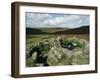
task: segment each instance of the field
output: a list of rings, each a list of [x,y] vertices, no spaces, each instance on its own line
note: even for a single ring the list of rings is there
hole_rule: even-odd
[[[46,57],[46,65],[48,65],[49,63],[49,66],[64,65],[71,65],[78,64],[76,65],[81,64],[89,64],[89,51],[86,52],[86,57],[82,59],[80,57],[79,59],[77,58],[81,56],[84,57],[83,54],[82,50],[83,51],[84,48],[83,47],[78,49],[76,47],[76,50],[77,50],[75,54],[79,52],[78,51],[82,52],[82,55],[81,54],[77,56],[74,57],[78,59],[75,63],[75,60],[77,59],[72,59],[73,55],[72,55],[69,59],[67,54],[67,58],[66,56],[65,58],[58,60],[60,59],[56,59],[58,54],[59,56],[61,53],[65,54],[63,53],[68,53],[68,54],[71,53],[72,50],[72,53],[75,49],[66,51],[65,48],[59,47],[58,48],[56,47],[55,50],[56,52],[56,50],[58,51],[56,57],[52,58],[51,55],[53,56],[55,53],[56,55],[56,53],[52,51],[50,54],[51,49],[50,51],[50,49],[56,46],[60,44],[58,42],[57,44],[52,46],[53,47],[46,48],[49,46],[45,46],[47,47],[41,51],[45,50],[43,51],[45,52],[41,52],[43,53],[42,56],[44,58],[41,58],[40,62],[38,61],[37,63],[36,59],[37,53],[35,52],[31,53],[34,54],[30,56],[30,54],[29,54],[32,50],[33,47],[39,45],[40,45],[40,43],[46,44],[43,42],[47,40],[48,43],[49,41],[49,44],[54,43],[56,43],[50,40],[55,39],[55,40],[59,37],[63,37],[65,41],[66,41],[71,38],[71,39],[75,38],[77,40],[73,42],[75,42],[79,44],[81,43],[77,41],[79,40],[77,39],[81,39],[87,41],[89,45],[89,35],[87,34],[68,34],[64,35],[66,34],[59,35],[55,34],[57,35],[47,34],[48,35],[44,34],[36,34],[34,35],[26,35],[26,66],[29,67],[37,66],[35,67],[40,66],[44,66],[43,64],[45,63],[41,60],[44,59],[43,60],[45,59],[44,55],[45,57],[44,53],[47,55],[49,55],[47,59]],[[62,52],[62,49],[64,51],[65,49],[65,52]],[[52,61],[53,59],[53,63]],[[47,63],[48,61],[48,64]]]
[[[89,48],[89,42],[90,24],[90,16],[88,15],[71,14],[63,13],[65,14],[55,13],[41,13],[27,12],[25,16],[26,36],[26,67],[35,67],[56,66],[60,66],[67,65],[65,66],[72,65],[84,65],[89,64],[90,57],[88,56],[90,55]]]
[[[70,34],[66,35],[26,35],[26,47],[29,47],[27,49],[33,45],[37,44],[37,43],[42,41],[43,40],[48,39],[55,38],[59,36],[65,36],[66,38],[75,37],[76,37],[80,39],[84,39],[88,41],[89,41],[89,35],[87,34],[79,34],[81,35],[77,34]]]

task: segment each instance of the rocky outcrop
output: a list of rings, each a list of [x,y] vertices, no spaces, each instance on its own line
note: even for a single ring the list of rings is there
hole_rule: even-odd
[[[30,50],[28,54],[32,54],[31,55],[28,59],[30,59],[31,63],[26,66],[57,66],[61,65],[59,66],[64,65],[76,65],[89,64],[89,42],[83,39],[79,39],[74,37],[72,38],[64,39],[64,37],[56,37],[58,38],[53,38],[50,40],[46,40],[42,41],[37,45]],[[37,47],[38,49],[38,51],[34,49]]]

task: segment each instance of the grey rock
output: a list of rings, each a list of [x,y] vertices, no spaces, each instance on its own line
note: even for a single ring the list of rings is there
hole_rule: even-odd
[[[75,37],[69,38],[65,41],[69,41],[73,43],[72,44],[76,47],[74,49],[70,50],[66,48],[62,47],[61,43],[60,42],[61,38],[62,40],[65,38],[61,37],[56,37],[58,38],[53,38],[49,40],[45,40],[40,42],[45,46],[48,46],[48,48],[46,47],[44,47],[46,49],[42,49],[43,47],[40,47],[42,57],[47,57],[46,61],[45,62],[50,66],[66,65],[77,65],[81,64],[79,65],[85,64],[89,64],[89,42],[83,39],[79,39]],[[34,52],[31,57],[32,61],[33,59],[33,64],[35,64],[35,66],[44,66],[45,63],[34,63],[35,59],[36,61],[36,56],[39,54],[36,52]],[[42,51],[45,50],[47,51]],[[38,44],[39,46],[39,43]]]

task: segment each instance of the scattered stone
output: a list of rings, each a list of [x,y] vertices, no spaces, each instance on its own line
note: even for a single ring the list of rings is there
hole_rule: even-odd
[[[66,65],[76,65],[89,64],[89,42],[83,39],[79,39],[75,37],[70,38],[66,39],[64,39],[64,35],[63,37],[52,38],[51,40],[47,40],[47,39],[43,41],[42,41],[35,46],[37,47],[33,47],[30,52],[26,54],[30,54],[30,58],[27,60],[32,62],[28,62],[29,65],[32,64],[31,66],[37,66],[35,67],[44,66],[51,66]]]

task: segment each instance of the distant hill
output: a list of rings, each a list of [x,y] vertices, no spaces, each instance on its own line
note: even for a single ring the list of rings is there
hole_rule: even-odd
[[[82,27],[71,29],[66,30],[58,32],[52,33],[55,34],[89,34],[89,26],[82,26]]]
[[[62,31],[67,30],[67,28],[26,28],[26,34],[51,34]]]
[[[63,31],[68,29],[66,28],[39,28],[39,30],[41,30],[43,32],[49,33],[53,33]]]
[[[81,27],[72,29],[64,28],[26,28],[26,34],[89,34],[89,26],[83,26]]]
[[[42,32],[42,30],[33,28],[26,28],[26,34],[45,34],[47,32]]]

